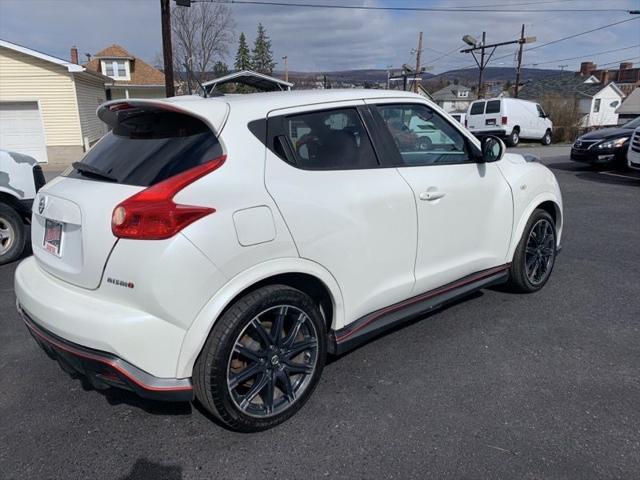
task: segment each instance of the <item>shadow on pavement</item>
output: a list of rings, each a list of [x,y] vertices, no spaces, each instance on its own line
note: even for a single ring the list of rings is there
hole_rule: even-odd
[[[640,183],[640,173],[629,169],[615,169],[610,166],[597,167],[571,162],[549,164],[548,166],[551,170],[560,170],[575,173],[577,178],[604,184],[615,185],[632,185]]]
[[[152,462],[143,458],[137,459],[132,468],[130,473],[126,476],[118,478],[121,480],[180,480],[183,478],[182,471],[182,467],[175,465],[164,465]]]

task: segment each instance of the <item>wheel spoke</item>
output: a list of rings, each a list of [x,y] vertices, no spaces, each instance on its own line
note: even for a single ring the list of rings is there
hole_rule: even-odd
[[[256,381],[249,391],[242,399],[240,404],[241,408],[246,409],[256,396],[262,391],[269,381],[269,374],[263,373],[260,378]]]
[[[282,371],[278,371],[277,377],[280,381],[283,391],[287,398],[289,402],[293,402],[295,399],[295,392],[291,383],[291,380],[286,372]]]
[[[284,367],[287,372],[291,374],[305,374],[307,375],[313,373],[313,368],[311,365],[307,365],[288,361],[290,362],[286,362]]]
[[[232,390],[247,380],[253,377],[259,373],[264,370],[263,364],[255,363],[242,370],[241,372],[232,376],[229,380],[229,388]]]
[[[316,348],[317,344],[316,340],[312,338],[308,338],[299,342],[294,343],[287,349],[286,354],[287,358],[291,358],[295,356],[304,351]]]
[[[234,348],[235,352],[244,357],[255,362],[259,362],[263,356],[263,352],[254,350],[251,349],[241,343],[237,343]]]
[[[288,307],[283,305],[278,312],[276,316],[275,322],[272,323],[271,332],[271,337],[274,345],[279,346],[281,345],[284,325],[284,321],[287,315]]]
[[[256,332],[260,339],[263,347],[267,348],[272,344],[272,340],[269,334],[264,327],[257,316],[252,322],[252,326],[254,331]]]
[[[268,372],[265,376],[268,378],[265,389],[265,395],[261,398],[263,398],[263,403],[268,414],[273,411],[274,405],[275,381],[275,377],[273,372]]]
[[[289,333],[287,337],[283,342],[284,348],[290,348],[293,343],[299,332],[301,327],[306,320],[306,315],[301,312],[296,320],[294,325]]]

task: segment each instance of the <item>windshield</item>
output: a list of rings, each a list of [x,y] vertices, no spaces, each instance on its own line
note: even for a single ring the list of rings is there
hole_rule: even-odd
[[[624,125],[623,124],[623,128],[634,129],[638,127],[640,127],[640,116],[637,117]]]

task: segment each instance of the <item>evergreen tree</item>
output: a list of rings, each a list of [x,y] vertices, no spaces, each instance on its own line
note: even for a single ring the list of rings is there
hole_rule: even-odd
[[[250,52],[247,43],[245,35],[242,31],[239,38],[239,44],[235,59],[234,68],[237,70],[247,70],[252,68],[251,65]]]
[[[252,69],[263,74],[271,75],[275,64],[273,60],[273,53],[271,50],[271,42],[266,33],[266,31],[261,23],[258,23],[257,34],[252,52]]]

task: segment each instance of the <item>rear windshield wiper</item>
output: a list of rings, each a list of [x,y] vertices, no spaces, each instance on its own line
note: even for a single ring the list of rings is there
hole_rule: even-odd
[[[88,176],[92,176],[106,180],[112,182],[118,182],[117,178],[95,167],[85,163],[79,162],[73,162],[71,166],[79,172]]]

